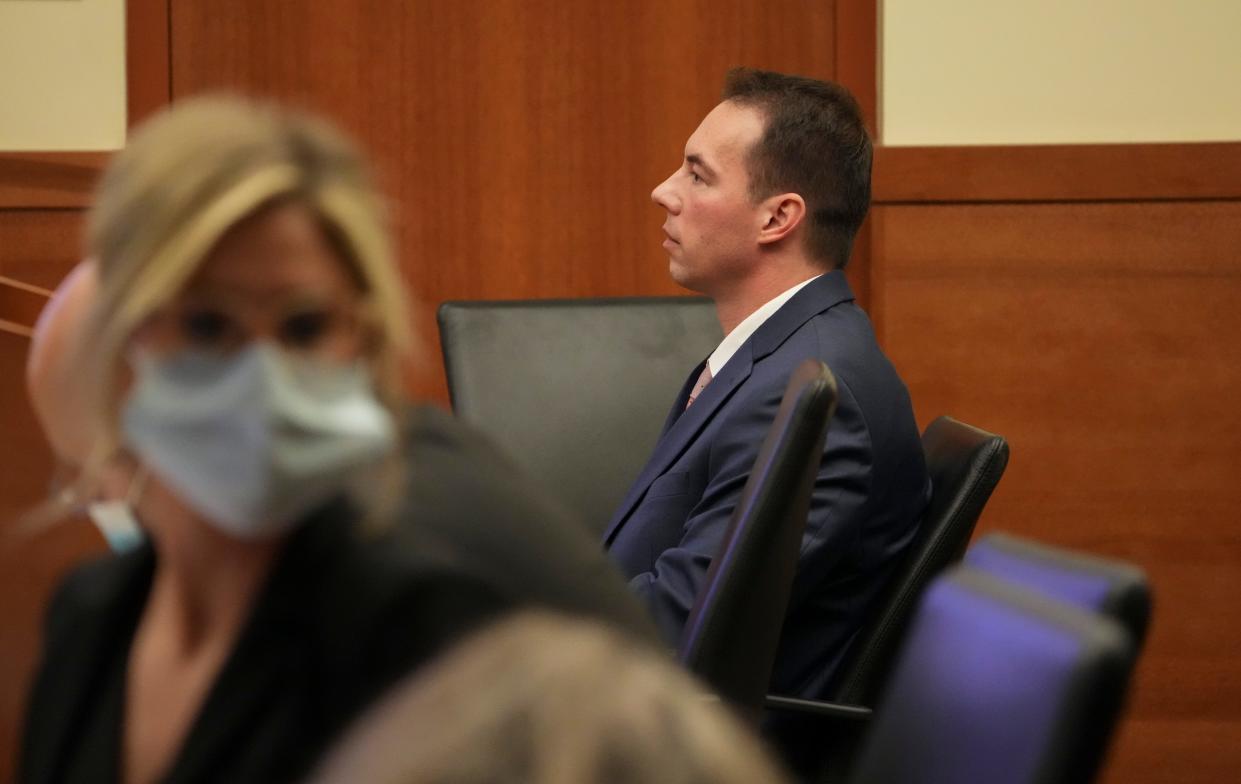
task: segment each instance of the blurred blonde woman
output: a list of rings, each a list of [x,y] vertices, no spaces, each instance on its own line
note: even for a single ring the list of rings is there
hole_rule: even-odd
[[[50,606],[42,663],[29,703],[18,779],[25,783],[282,782],[300,779],[343,725],[388,685],[495,610],[497,602],[489,588],[398,554],[380,535],[394,485],[382,481],[396,463],[400,363],[409,341],[404,300],[377,197],[360,156],[334,131],[315,119],[219,96],[182,102],[142,127],[108,167],[89,217],[87,249],[98,265],[98,299],[76,367],[79,383],[96,395],[88,458],[77,495],[126,499],[116,513],[141,522],[141,543],[127,553],[82,566],[67,578]]]
[[[525,613],[499,623],[466,641],[413,677],[360,722],[312,779],[315,784],[777,784],[786,780],[755,737],[718,702],[705,698],[705,691],[673,663],[651,649],[602,626],[544,613]]]

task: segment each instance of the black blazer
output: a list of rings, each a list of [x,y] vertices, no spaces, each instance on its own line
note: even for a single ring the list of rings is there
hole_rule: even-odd
[[[163,781],[171,783],[216,782],[269,784],[299,781],[342,728],[391,683],[494,614],[503,604],[494,591],[463,575],[413,560],[406,551],[382,540],[364,541],[355,536],[348,507],[341,502],[326,507],[293,534]],[[85,782],[103,784],[118,781],[125,674],[129,647],[148,593],[155,562],[154,551],[148,545],[128,554],[95,561],[75,570],[60,588],[49,609],[43,658],[30,701],[17,779],[26,784]]]
[[[456,568],[471,571],[512,604],[550,609],[609,623],[640,638],[658,642],[658,634],[645,608],[632,596],[621,573],[601,549],[594,533],[559,505],[535,489],[526,474],[486,438],[439,408],[417,405],[408,412],[404,442],[409,474],[405,500],[395,532],[418,555],[438,558]]]

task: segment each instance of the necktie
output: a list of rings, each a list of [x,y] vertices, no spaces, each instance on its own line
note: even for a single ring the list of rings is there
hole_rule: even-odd
[[[705,365],[688,398],[686,405],[687,410],[712,380],[712,375],[710,369],[709,363]]]

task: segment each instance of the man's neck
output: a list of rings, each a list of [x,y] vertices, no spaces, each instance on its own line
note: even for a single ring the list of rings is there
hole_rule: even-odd
[[[821,274],[825,271],[806,263],[792,264],[765,264],[757,269],[754,274],[727,291],[713,295],[718,318],[724,335],[728,334],[750,315],[783,292],[804,281]]]

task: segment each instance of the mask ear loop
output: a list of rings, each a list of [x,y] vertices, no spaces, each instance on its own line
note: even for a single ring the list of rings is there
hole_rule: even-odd
[[[81,509],[80,494],[78,486],[78,470],[67,463],[58,459],[53,470],[53,474],[48,486],[51,503],[61,510],[70,512]]]

